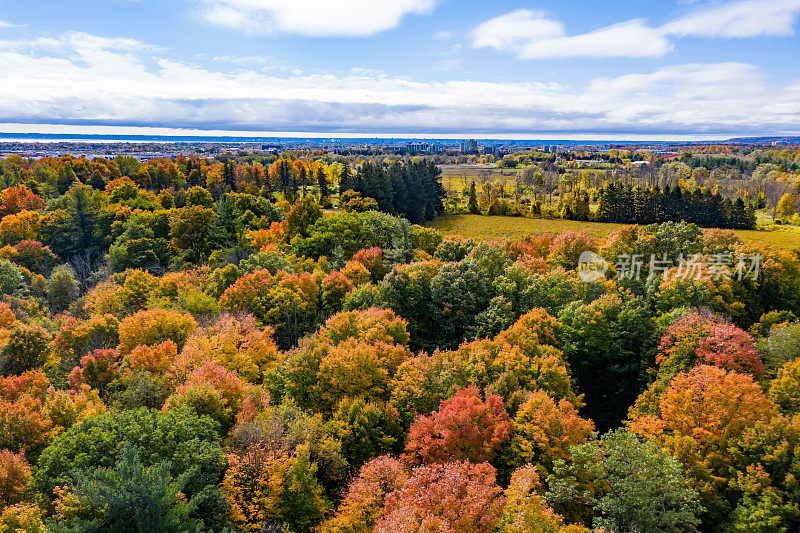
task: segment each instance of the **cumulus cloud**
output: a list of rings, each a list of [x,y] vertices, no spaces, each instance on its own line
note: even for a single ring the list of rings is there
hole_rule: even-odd
[[[68,34],[59,38],[24,41],[0,41],[0,72],[4,72],[0,90],[0,122],[114,125],[263,131],[395,133],[572,134],[725,134],[792,133],[800,130],[800,81],[781,87],[770,83],[755,66],[740,63],[698,64],[664,67],[651,72],[594,80],[584,87],[570,87],[549,83],[495,83],[454,79],[438,82],[423,82],[362,69],[337,74],[300,74],[281,76],[266,71],[243,68],[229,72],[171,59],[164,52],[136,41],[102,38],[84,34]]]
[[[370,36],[398,26],[405,15],[412,14],[426,14],[431,12],[435,6],[436,0],[220,0],[197,0],[200,4],[199,16],[212,24],[248,33],[264,33],[281,32],[313,37],[327,37],[336,36],[355,37]]]
[[[582,57],[608,57],[655,58],[664,56],[674,48],[671,38],[690,36],[710,38],[749,38],[761,36],[788,36],[794,33],[793,26],[800,11],[800,0],[742,0],[719,5],[706,6],[658,27],[650,26],[640,18],[577,35],[568,35],[562,23],[549,17],[546,13],[527,10],[517,10],[486,21],[472,31],[472,45],[477,48],[487,47],[517,55],[520,59],[536,59]]]

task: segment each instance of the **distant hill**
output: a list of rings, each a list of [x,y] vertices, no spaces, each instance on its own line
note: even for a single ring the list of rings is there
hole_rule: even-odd
[[[726,141],[727,143],[746,144],[764,144],[787,145],[796,145],[800,144],[800,136],[784,136],[782,137],[747,137],[733,138]]]

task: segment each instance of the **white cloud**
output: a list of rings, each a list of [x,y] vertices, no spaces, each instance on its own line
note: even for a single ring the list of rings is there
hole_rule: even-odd
[[[493,135],[512,133],[617,134],[751,134],[800,132],[800,79],[784,87],[771,84],[755,66],[740,63],[698,64],[667,67],[644,73],[594,80],[584,87],[572,88],[550,83],[496,83],[453,79],[441,82],[422,82],[363,69],[336,74],[289,74],[281,76],[243,67],[230,73],[170,59],[163,52],[136,41],[102,38],[84,34],[69,34],[59,38],[28,41],[0,41],[0,70],[4,77],[0,89],[0,123],[56,123],[243,130],[390,133],[482,133]]]
[[[568,36],[562,23],[549,17],[545,13],[526,10],[517,10],[489,20],[476,27],[472,34],[472,43],[475,48],[488,47],[517,55],[520,59],[534,59],[584,57],[624,57],[633,58],[662,57],[675,48],[669,37],[748,38],[763,36],[788,36],[794,33],[793,26],[800,12],[800,0],[742,0],[702,8],[659,27],[650,26],[640,18],[577,35]]]
[[[662,30],[666,33],[679,36],[688,36],[734,38],[745,38],[761,36],[788,36],[794,33],[793,26],[800,11],[800,0],[745,0],[724,5],[708,7],[685,16],[663,26]]]
[[[599,29],[595,31],[580,35],[541,40],[535,40],[524,45],[518,54],[520,58],[527,59],[581,57],[629,57],[633,58],[662,57],[672,50],[673,46],[659,31],[648,26],[640,20],[632,20],[623,23]]]
[[[427,14],[433,10],[437,0],[232,0],[197,0],[202,3],[199,15],[210,23],[251,34],[279,32],[315,37],[345,36],[350,37],[370,36],[398,26],[405,15],[412,14]]]
[[[528,43],[562,37],[566,34],[564,26],[561,22],[548,18],[545,12],[520,9],[486,21],[475,28],[472,33],[472,43],[475,48],[490,47],[500,51],[518,51]]]
[[[444,30],[434,33],[433,38],[436,40],[449,40],[453,38],[453,36],[452,32]]]

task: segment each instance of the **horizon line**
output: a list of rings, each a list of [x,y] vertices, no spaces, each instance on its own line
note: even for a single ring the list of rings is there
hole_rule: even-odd
[[[523,141],[562,141],[579,142],[583,141],[606,142],[702,142],[721,141],[742,138],[765,137],[793,137],[799,135],[782,132],[767,134],[744,133],[740,134],[694,134],[608,133],[493,133],[480,132],[462,133],[433,133],[421,131],[412,133],[398,132],[374,133],[368,132],[260,131],[185,128],[141,126],[0,123],[0,142],[18,142],[26,139],[17,136],[58,136],[73,135],[77,136],[128,137],[195,137],[199,140],[207,137],[242,138],[280,138],[349,139],[404,139],[461,140],[465,139]],[[4,135],[15,136],[11,139],[4,139]]]

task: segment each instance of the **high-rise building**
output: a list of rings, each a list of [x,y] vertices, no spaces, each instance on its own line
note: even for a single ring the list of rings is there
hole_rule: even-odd
[[[472,139],[468,140],[460,140],[460,151],[463,153],[477,153],[478,149],[478,145],[476,140]]]

